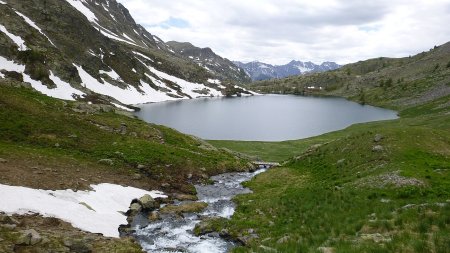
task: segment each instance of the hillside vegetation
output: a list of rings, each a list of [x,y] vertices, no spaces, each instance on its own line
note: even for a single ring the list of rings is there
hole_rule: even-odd
[[[265,93],[298,94],[306,94],[340,96],[362,103],[367,103],[397,109],[401,109],[424,103],[450,94],[450,43],[435,47],[428,52],[424,52],[414,56],[396,59],[382,57],[346,65],[337,70],[273,80],[252,83],[247,86],[255,90]]]
[[[400,119],[353,125],[347,129],[303,140],[276,143],[250,142],[211,141],[216,145],[253,155],[265,160],[284,161],[282,166],[261,174],[245,185],[253,190],[252,194],[239,196],[236,200],[238,204],[237,211],[230,221],[214,221],[218,231],[225,229],[245,246],[236,248],[235,252],[438,252],[447,252],[450,247],[450,129],[450,64],[449,43],[425,53],[403,59],[376,59],[348,65],[337,71],[275,81],[270,85],[257,87],[275,90],[293,82],[299,87],[316,85],[324,87],[323,95],[337,95],[377,105],[381,105],[399,110]]]
[[[0,80],[0,157],[7,160],[1,167],[12,171],[2,175],[2,183],[9,183],[44,189],[85,189],[91,183],[99,181],[108,181],[154,189],[159,188],[166,191],[178,190],[192,192],[189,183],[204,179],[213,174],[230,170],[242,170],[248,165],[225,151],[220,151],[198,139],[180,133],[166,127],[148,124],[110,106],[90,104],[79,102],[68,102],[48,97],[35,91],[23,84],[7,79]],[[42,172],[46,167],[51,170]],[[51,171],[56,168],[59,172]],[[160,187],[166,184],[166,188]]]

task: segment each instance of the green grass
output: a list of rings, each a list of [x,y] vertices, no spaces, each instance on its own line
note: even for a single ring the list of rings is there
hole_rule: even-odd
[[[256,160],[258,159],[271,162],[281,162],[304,152],[311,146],[328,142],[336,139],[342,136],[343,132],[334,132],[315,137],[299,140],[276,142],[248,141],[210,140],[208,142],[217,147],[227,149],[245,154]]]
[[[91,114],[81,113],[74,111],[77,105],[72,102],[65,102],[45,96],[28,88],[16,88],[0,84],[0,155],[4,158],[14,157],[14,159],[36,156],[43,157],[49,160],[73,160],[94,165],[101,159],[111,159],[115,162],[111,169],[129,169],[131,173],[136,173],[137,164],[147,165],[148,173],[168,175],[175,175],[190,171],[194,173],[205,173],[199,169],[203,167],[207,174],[212,174],[232,170],[239,170],[245,168],[247,161],[235,157],[230,153],[205,146],[204,142],[163,126],[148,124],[140,120],[110,112],[99,112]],[[119,131],[122,123],[127,124],[127,132],[123,135]],[[167,165],[171,165],[171,170],[163,169]]]
[[[247,246],[235,248],[234,252],[269,252],[260,245],[284,252],[319,252],[318,247],[331,247],[337,252],[447,252],[450,247],[450,166],[450,106],[443,106],[450,100],[448,96],[433,102],[400,111],[402,118],[397,120],[358,124],[343,130],[304,140],[274,143],[210,141],[215,145],[258,156],[266,160],[282,161],[289,157],[286,164],[259,175],[246,184],[254,193],[237,197],[238,208],[230,221],[222,221],[220,228],[227,228],[234,237],[246,236],[249,229],[254,229],[259,237],[250,241]],[[388,181],[386,176],[395,174],[403,180],[410,179],[418,180],[423,183],[419,185],[395,185],[395,181]],[[376,145],[384,146],[383,152],[375,152],[371,149]],[[384,138],[379,142],[374,141],[375,134],[381,134]],[[323,144],[315,149],[307,149],[313,144]],[[282,238],[289,238],[282,242],[277,242]]]

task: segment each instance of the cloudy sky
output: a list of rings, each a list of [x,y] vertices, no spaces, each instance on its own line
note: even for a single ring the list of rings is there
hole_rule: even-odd
[[[257,60],[274,64],[284,64],[293,59],[318,63],[324,61],[335,61],[341,64],[382,56],[395,57],[403,57],[425,51],[436,45],[450,41],[450,0],[379,0],[373,1],[355,0],[187,0],[118,0],[129,9],[133,17],[153,34],[164,40],[188,41],[199,47],[210,47],[218,54],[231,60],[250,61]]]

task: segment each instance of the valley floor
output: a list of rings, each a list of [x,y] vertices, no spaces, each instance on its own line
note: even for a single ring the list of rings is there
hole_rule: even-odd
[[[225,229],[245,243],[245,247],[236,248],[235,252],[429,252],[449,252],[450,246],[450,128],[450,97],[446,96],[433,102],[401,110],[401,119],[353,125],[347,129],[303,140],[274,143],[250,142],[210,141],[215,145],[241,152],[266,160],[285,161],[282,167],[270,169],[245,185],[253,189],[253,194],[239,196],[236,200],[238,204],[237,211],[230,221],[218,221],[215,225],[219,231]]]

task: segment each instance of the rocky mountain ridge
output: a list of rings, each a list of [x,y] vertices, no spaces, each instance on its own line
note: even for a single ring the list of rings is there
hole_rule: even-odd
[[[170,41],[166,43],[177,53],[193,61],[211,73],[218,77],[219,80],[231,82],[234,80],[238,81],[240,83],[245,83],[252,82],[250,78],[247,74],[242,68],[238,67],[231,61],[218,55],[210,48],[200,48],[195,46],[188,42],[182,42]]]
[[[25,0],[2,0],[0,4],[0,11],[5,14],[0,17],[0,78],[5,77],[27,82],[42,93],[58,98],[72,100],[85,100],[93,102],[110,103],[122,107],[132,104],[194,98],[202,96],[221,96],[239,93],[251,94],[233,85],[229,87],[222,85],[218,75],[209,71],[173,51],[171,47],[136,23],[126,8],[115,0],[66,0],[62,1],[52,0],[39,1]]]
[[[284,65],[273,65],[257,61],[247,63],[243,63],[238,61],[234,61],[235,65],[244,69],[246,73],[250,76],[253,81],[260,81],[264,80],[284,78],[286,77],[300,75],[308,73],[314,73],[327,71],[337,69],[341,66],[334,62],[324,62],[319,65],[309,61],[308,62],[296,61],[294,60]]]

